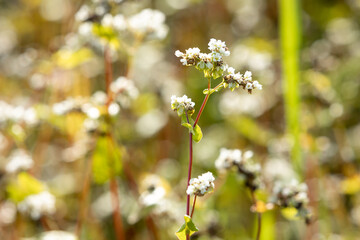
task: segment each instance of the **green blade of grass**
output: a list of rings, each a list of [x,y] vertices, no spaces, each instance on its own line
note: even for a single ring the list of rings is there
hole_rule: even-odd
[[[287,132],[291,137],[293,141],[293,146],[291,156],[295,170],[301,175],[302,168],[302,164],[300,142],[300,136],[299,115],[300,107],[299,84],[299,52],[301,40],[300,7],[298,0],[279,0],[280,33],[281,41],[282,62],[283,76],[283,87],[285,107]]]

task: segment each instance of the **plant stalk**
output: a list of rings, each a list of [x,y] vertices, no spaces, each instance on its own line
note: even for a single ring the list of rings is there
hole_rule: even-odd
[[[261,231],[261,222],[262,214],[259,212],[257,212],[257,221],[258,227],[257,229],[256,240],[259,240],[260,239]],[[255,196],[255,194],[253,190],[251,190],[251,195],[253,203],[255,206],[256,208],[257,204],[257,200]]]
[[[119,197],[118,188],[115,175],[113,173],[110,180],[110,185],[111,197],[113,209],[113,220],[115,229],[116,239],[119,240],[125,240],[125,235],[124,233],[122,220],[120,210]],[[109,46],[105,46],[104,52],[105,70],[105,75],[106,91],[108,99],[107,100],[106,105],[107,109],[112,100],[112,95],[110,89],[110,85],[113,79],[112,72],[112,66]]]

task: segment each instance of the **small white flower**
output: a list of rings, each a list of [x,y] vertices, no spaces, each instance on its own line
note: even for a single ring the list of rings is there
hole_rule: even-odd
[[[244,79],[250,81],[252,80],[252,73],[250,71],[246,71],[244,75]]]
[[[98,108],[94,107],[90,107],[89,109],[86,109],[85,113],[89,118],[94,119],[98,119],[100,116],[100,112]]]
[[[180,112],[191,110],[194,108],[195,104],[195,103],[191,101],[191,98],[189,98],[185,95],[184,95],[181,97],[177,97],[174,95],[172,96],[171,97],[171,108],[176,111],[178,111],[180,108]]]
[[[77,240],[77,237],[73,234],[68,232],[62,231],[48,231],[42,234],[40,240]]]
[[[26,170],[30,169],[33,165],[34,163],[32,159],[25,151],[21,149],[17,149],[11,154],[10,159],[5,168],[5,169],[8,173],[12,173],[16,172],[20,170]]]
[[[125,18],[122,14],[118,14],[114,16],[113,21],[113,27],[118,30],[121,31],[123,31],[127,29],[127,24]]]
[[[84,129],[87,131],[92,131],[96,130],[99,126],[99,122],[97,120],[93,119],[90,119],[88,118],[84,120],[83,125]]]
[[[258,81],[254,81],[253,84],[254,88],[260,90],[262,90],[262,86]]]
[[[107,99],[107,94],[105,92],[101,91],[97,91],[91,96],[91,100],[96,104],[103,105],[106,103]]]
[[[120,110],[120,106],[116,103],[114,103],[114,102],[110,104],[108,108],[108,113],[112,116],[114,116],[118,114]]]
[[[228,51],[228,50],[225,43],[220,40],[215,40],[217,39],[211,38],[208,44],[209,48],[210,51],[219,53],[220,54],[223,56],[228,56],[230,55],[230,51]]]
[[[246,89],[250,90],[253,89],[253,84],[249,82],[246,84]]]
[[[189,183],[189,185],[186,192],[188,195],[192,195],[203,196],[207,193],[211,192],[214,188],[215,187],[214,183],[215,179],[212,173],[210,171],[199,176],[197,177],[199,178],[192,178]]]
[[[237,163],[240,163],[242,160],[242,154],[241,150],[237,149],[232,149],[234,150],[223,148],[220,149],[220,154],[215,163],[216,168],[220,170],[225,169],[231,168],[233,166]]]
[[[78,29],[78,33],[82,36],[84,37],[88,37],[92,36],[92,34],[93,24],[90,22],[85,22],[81,24],[80,24]]]
[[[34,219],[39,219],[42,215],[46,215],[55,213],[56,210],[55,205],[55,197],[47,191],[44,191],[38,194],[30,195],[23,200],[23,201],[18,204],[18,208],[20,212],[30,214],[31,218]]]
[[[113,26],[113,17],[112,15],[108,13],[108,14],[105,15],[102,20],[101,23],[104,27],[109,27]]]
[[[166,37],[168,31],[168,27],[165,24],[165,14],[157,10],[148,9],[144,9],[139,13],[129,18],[128,23],[131,29],[138,32],[142,34],[149,34],[159,39],[162,39]]]
[[[78,11],[75,15],[75,20],[81,22],[87,20],[90,16],[91,12],[89,6],[85,5],[83,5]]]
[[[175,53],[175,56],[177,57],[181,57],[185,54],[180,51],[178,49]]]

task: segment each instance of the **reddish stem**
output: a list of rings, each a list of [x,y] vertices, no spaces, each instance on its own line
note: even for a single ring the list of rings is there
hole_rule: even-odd
[[[208,92],[209,92],[205,97],[198,113],[195,121],[193,127],[195,127],[198,122],[203,111],[210,95],[211,83],[211,79],[208,79]]]
[[[189,161],[188,174],[188,178],[187,187],[188,187],[190,182],[192,169],[193,157],[193,143],[192,139],[193,139],[192,133],[189,133]],[[210,77],[208,80],[208,93],[205,97],[198,113],[195,121],[193,125],[193,127],[195,127],[200,118],[201,115],[205,107],[207,102],[210,95],[211,81]],[[190,195],[187,195],[187,199],[186,214],[187,215],[189,216],[190,212]],[[187,114],[186,112],[187,121],[189,124],[189,119]],[[187,235],[186,238],[188,240],[191,238],[189,237],[191,236]],[[194,205],[192,210],[192,214],[193,213],[195,205]]]
[[[112,177],[110,181],[110,185],[111,197],[113,208],[114,213],[113,214],[113,218],[116,235],[116,239],[119,240],[125,240],[125,237],[122,222],[120,211],[119,196],[117,184],[115,177]]]
[[[88,205],[87,198],[88,194],[89,196],[90,184],[91,177],[92,163],[92,159],[90,158],[89,162],[86,168],[86,171],[83,186],[79,204],[80,205],[80,209],[78,214],[78,218],[76,226],[76,235],[80,240],[81,238],[81,230],[83,222],[84,218],[85,220]]]
[[[189,161],[188,172],[188,176],[187,187],[189,186],[190,182],[192,169],[193,155],[193,143],[192,139],[193,137],[191,131],[189,134]],[[187,198],[186,215],[190,216],[190,195],[187,194]],[[188,115],[186,112],[187,121],[189,124],[189,120]]]
[[[197,197],[197,195],[195,195],[194,198],[192,210],[190,217],[192,218],[193,216],[194,211]]]
[[[125,236],[123,228],[122,220],[120,212],[119,197],[118,189],[115,175],[113,173],[112,176],[110,180],[110,185],[111,197],[113,209],[113,218],[116,236],[116,240],[125,240]],[[110,50],[108,46],[105,46],[104,52],[105,70],[105,81],[106,85],[107,101],[106,106],[108,107],[112,100],[112,95],[110,89],[110,85],[112,81],[113,76],[112,75],[112,66],[110,54]]]

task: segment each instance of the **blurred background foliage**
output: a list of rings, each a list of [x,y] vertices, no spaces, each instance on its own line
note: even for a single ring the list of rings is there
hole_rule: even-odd
[[[167,35],[162,39],[148,39],[124,34],[121,39],[100,28],[98,34],[110,41],[114,81],[122,75],[131,80],[138,90],[136,97],[119,99],[120,111],[111,116],[103,115],[106,106],[100,104],[95,112],[72,111],[65,114],[55,114],[55,105],[71,97],[75,99],[91,99],[97,91],[107,91],[103,47],[92,40],[75,43],[79,25],[74,16],[86,1],[64,0],[0,0],[0,159],[0,239],[35,239],[48,230],[60,230],[75,234],[82,218],[80,239],[115,239],[109,179],[115,179],[118,187],[123,228],[127,239],[175,239],[174,233],[183,221],[188,155],[188,134],[180,125],[180,121],[170,108],[170,95],[189,95],[199,109],[207,83],[201,72],[182,66],[174,55],[174,51],[196,46],[205,51],[208,41],[212,37],[226,42],[232,54],[226,59],[229,65],[242,72],[249,69],[264,88],[250,95],[240,91],[224,91],[211,97],[200,121],[204,136],[201,142],[194,145],[194,158],[193,177],[210,170],[217,175],[215,192],[204,199],[198,199],[194,220],[200,231],[192,239],[254,239],[256,226],[255,215],[250,211],[251,201],[241,179],[233,173],[222,175],[216,172],[214,162],[222,147],[254,151],[256,160],[262,163],[263,188],[257,196],[264,201],[268,200],[273,180],[277,175],[288,174],[303,180],[308,184],[310,203],[314,218],[310,226],[294,218],[292,213],[274,210],[264,213],[262,239],[358,239],[360,234],[360,126],[359,122],[360,104],[360,35],[359,28],[360,0],[302,0],[296,8],[301,18],[301,34],[294,40],[299,42],[299,80],[292,91],[282,85],[282,65],[287,63],[281,52],[279,3],[275,0],[164,0],[110,1],[115,11],[130,16],[146,8],[158,9],[166,15]],[[31,194],[38,193],[46,189],[56,197],[56,211],[37,219],[17,211],[16,205]],[[26,172],[12,172],[7,167],[15,153],[30,156],[33,162]],[[285,109],[295,112],[298,123],[298,144],[288,132],[285,117]],[[100,114],[102,119],[96,131],[84,131],[83,125],[93,114]],[[297,144],[296,158],[302,169],[299,175],[292,168],[292,149]],[[299,103],[294,103],[284,97],[290,91],[299,92]],[[286,79],[294,79],[290,72]]]

